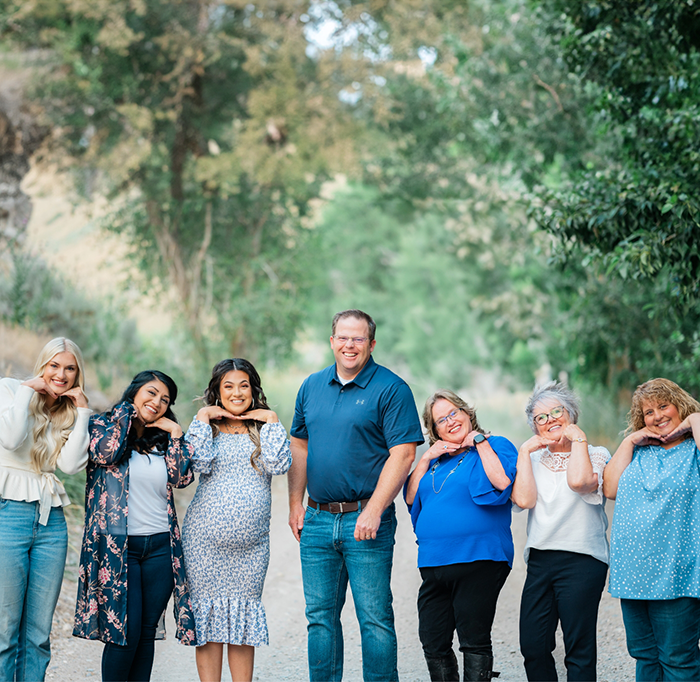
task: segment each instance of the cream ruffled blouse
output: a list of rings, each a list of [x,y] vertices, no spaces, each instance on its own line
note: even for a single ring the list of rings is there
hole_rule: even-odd
[[[6,378],[0,380],[0,498],[17,501],[40,502],[40,524],[45,526],[52,506],[67,506],[70,502],[63,485],[55,474],[55,468],[46,467],[40,474],[35,472],[31,465],[30,452],[32,444],[31,435],[33,420],[29,415],[29,406],[34,390],[16,379]],[[92,412],[89,408],[77,408],[78,415],[73,429],[62,449],[57,461],[57,467],[67,474],[74,474],[85,468],[88,457],[89,434],[88,430],[89,418]]]

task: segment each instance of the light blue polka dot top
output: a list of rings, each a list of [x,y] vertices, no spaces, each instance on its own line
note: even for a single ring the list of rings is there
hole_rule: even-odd
[[[700,598],[700,454],[693,438],[689,438],[667,450],[659,446],[634,447],[633,459],[620,478],[611,533],[611,557],[609,590],[612,596],[627,599],[673,599],[683,597]]]

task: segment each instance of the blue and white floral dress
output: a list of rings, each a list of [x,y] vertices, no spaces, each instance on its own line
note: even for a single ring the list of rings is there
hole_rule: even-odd
[[[291,464],[291,455],[286,432],[281,423],[263,424],[260,430],[261,450],[257,472],[250,459],[255,447],[248,435],[220,433],[213,439],[211,426],[194,419],[186,435],[186,440],[194,446],[193,467],[200,475],[198,488],[186,514],[182,531],[183,550],[195,619],[198,645],[213,642],[258,646],[269,644],[265,613],[261,598],[269,560],[269,531],[271,511],[271,476],[287,472]]]

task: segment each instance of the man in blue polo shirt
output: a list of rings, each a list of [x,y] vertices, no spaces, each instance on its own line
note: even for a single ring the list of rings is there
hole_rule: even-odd
[[[308,626],[308,656],[311,682],[339,682],[343,676],[343,639],[340,618],[349,580],[361,633],[364,680],[391,681],[398,679],[396,639],[390,582],[396,521],[393,500],[403,485],[415,457],[416,445],[424,441],[411,389],[401,378],[373,361],[372,355],[376,325],[370,316],[360,310],[347,310],[334,315],[330,340],[336,363],[306,379],[298,393],[291,435],[293,462],[289,475],[290,527],[299,542]],[[303,507],[304,493],[308,487],[308,507]]]

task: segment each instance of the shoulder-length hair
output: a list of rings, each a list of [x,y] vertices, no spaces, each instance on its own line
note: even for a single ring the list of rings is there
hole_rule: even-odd
[[[571,421],[574,425],[578,422],[580,411],[579,403],[575,393],[565,384],[560,382],[552,381],[535,389],[529,400],[525,410],[529,425],[533,433],[537,434],[537,429],[534,420],[534,411],[538,404],[546,400],[550,400],[558,402],[566,410]]]
[[[32,433],[32,445],[30,451],[31,467],[38,473],[45,467],[55,469],[60,452],[69,436],[77,417],[77,408],[69,397],[59,396],[50,409],[46,403],[46,395],[35,392],[30,401],[29,414],[33,420]],[[41,350],[34,366],[33,376],[42,376],[47,365],[58,353],[69,352],[74,356],[77,367],[75,382],[71,388],[78,386],[83,390],[85,373],[82,354],[76,343],[64,337],[57,337],[48,342]]]
[[[242,358],[232,358],[223,360],[216,364],[212,371],[212,376],[208,386],[204,393],[203,400],[206,406],[221,406],[220,399],[220,387],[225,375],[232,371],[241,371],[247,374],[250,383],[253,401],[250,410],[261,409],[269,410],[267,399],[261,385],[261,380],[257,371],[251,362]],[[260,473],[259,459],[261,454],[260,427],[259,423],[254,420],[245,420],[244,423],[248,430],[248,434],[255,447],[250,459],[252,467]],[[211,423],[214,437],[218,436],[219,430],[216,424]]]
[[[484,432],[478,421],[475,408],[470,406],[454,392],[448,389],[442,389],[437,391],[428,398],[425,404],[422,417],[426,432],[431,446],[439,439],[435,425],[432,412],[433,406],[438,400],[443,399],[451,403],[456,407],[464,411],[469,417],[471,423],[472,429],[484,434]]]
[[[665,378],[655,378],[638,386],[633,395],[631,409],[627,416],[628,427],[626,432],[636,432],[645,426],[643,410],[644,402],[654,405],[669,403],[675,406],[678,411],[681,421],[691,414],[700,411],[700,403],[688,393],[675,383]]]
[[[170,400],[167,408],[163,416],[168,419],[179,423],[172,409],[177,397],[178,392],[177,385],[171,377],[159,370],[145,370],[137,374],[125,390],[119,402],[127,401],[133,404],[136,395],[143,386],[153,381],[160,381],[165,385],[168,391]],[[132,423],[127,439],[127,446],[120,460],[130,457],[133,450],[144,453],[150,453],[162,455],[166,453],[169,441],[169,433],[155,427],[145,428],[142,437],[138,437]]]

